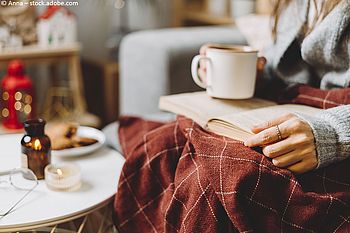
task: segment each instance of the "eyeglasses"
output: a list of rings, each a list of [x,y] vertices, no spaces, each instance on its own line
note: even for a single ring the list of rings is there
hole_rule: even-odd
[[[22,168],[16,168],[8,171],[0,172],[0,189],[4,188],[5,189],[1,184],[9,184],[14,188],[15,188],[16,193],[20,192],[24,192],[24,194],[19,196],[21,197],[15,201],[14,204],[10,205],[7,210],[4,210],[0,209],[0,218],[1,218],[7,215],[12,212],[17,205],[21,202],[36,188],[39,183],[36,176],[35,175],[30,169]],[[1,176],[8,176],[8,179],[1,179]]]

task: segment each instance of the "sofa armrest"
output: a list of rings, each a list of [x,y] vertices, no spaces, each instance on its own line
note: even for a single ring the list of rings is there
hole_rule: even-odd
[[[118,133],[119,123],[120,122],[116,121],[105,126],[102,130],[106,138],[106,145],[113,149],[119,151],[122,155],[122,151],[121,146],[119,140]],[[148,115],[144,116],[144,118],[149,120],[163,122],[168,122],[173,121],[176,119],[176,115],[172,113],[167,113],[163,112],[163,113]]]
[[[246,44],[246,40],[236,27],[222,27],[212,26],[210,27],[174,28],[143,31],[135,32],[128,35],[122,40],[119,57],[120,59],[120,105],[122,114],[135,114],[139,115],[152,114],[159,112],[158,107],[158,99],[162,95],[198,90],[191,78],[190,66],[192,57],[197,54],[201,44],[210,43]]]

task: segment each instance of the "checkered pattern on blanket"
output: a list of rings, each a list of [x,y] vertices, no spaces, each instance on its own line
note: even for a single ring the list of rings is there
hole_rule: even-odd
[[[191,120],[180,116],[176,121],[165,124],[147,121],[137,118],[121,118],[119,134],[126,160],[119,183],[115,201],[115,216],[117,227],[120,233],[129,232],[262,232],[350,232],[350,159],[346,160],[341,163],[297,177],[288,171],[274,166],[269,159],[258,152],[243,146],[240,142],[210,133],[206,132]],[[320,93],[313,93],[312,97],[316,97]]]
[[[284,92],[279,101],[281,103],[289,103],[302,104],[324,109],[335,107],[342,105],[350,104],[350,88],[335,89],[329,90],[323,90],[311,87],[307,85],[295,85]]]

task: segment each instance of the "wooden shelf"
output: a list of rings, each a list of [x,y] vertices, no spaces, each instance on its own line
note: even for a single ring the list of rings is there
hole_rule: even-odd
[[[174,27],[192,26],[201,25],[221,25],[234,24],[234,21],[229,12],[230,0],[226,0],[227,6],[227,11],[219,10],[222,11],[222,15],[218,15],[211,13],[210,6],[210,1],[217,1],[215,0],[172,0],[173,17],[172,22]],[[256,12],[260,14],[269,14],[273,8],[273,1],[269,0],[256,0]]]
[[[64,56],[77,53],[80,51],[81,47],[80,43],[76,42],[77,43],[66,44],[68,45],[56,46],[52,46],[42,47],[38,45],[24,46],[19,48],[13,49],[4,49],[0,54],[0,61],[20,58],[23,59],[28,57],[32,58],[37,57],[47,56],[48,57]]]
[[[233,24],[233,20],[231,16],[230,18],[229,12],[223,12],[223,14],[218,15],[214,14],[209,11],[209,0],[172,0],[173,16],[173,26],[179,27],[184,26],[207,25],[222,25]],[[224,0],[227,1],[227,6],[229,0]]]
[[[221,24],[233,24],[233,18],[232,18],[228,16],[221,16],[211,15],[210,13],[202,12],[189,12],[185,14],[183,18],[183,21],[194,21],[199,23],[208,24],[218,25]]]

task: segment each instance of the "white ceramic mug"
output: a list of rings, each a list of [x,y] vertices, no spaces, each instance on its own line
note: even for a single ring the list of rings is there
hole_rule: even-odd
[[[216,98],[231,99],[245,99],[253,97],[255,89],[257,56],[258,58],[258,51],[248,46],[214,45],[216,46],[209,47],[206,52],[206,56],[200,55],[195,56],[192,61],[191,70],[193,79],[197,85],[207,90],[208,95]],[[201,80],[198,74],[198,65],[201,60],[206,61],[207,76],[205,82]]]

